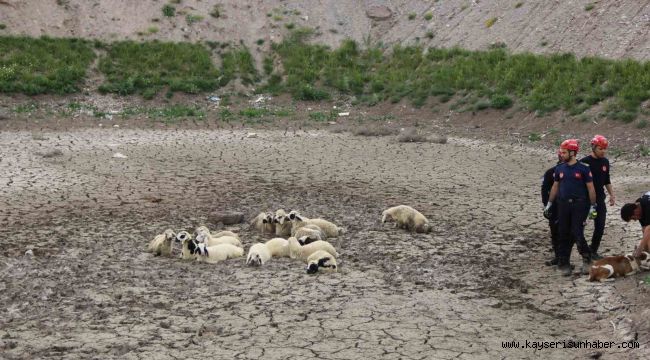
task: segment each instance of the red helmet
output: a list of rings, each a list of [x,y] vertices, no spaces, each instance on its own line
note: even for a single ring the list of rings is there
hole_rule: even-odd
[[[604,136],[600,135],[595,135],[593,139],[591,141],[591,145],[599,147],[604,150],[607,149],[608,145],[608,141]]]
[[[560,144],[560,149],[566,149],[566,150],[578,152],[579,151],[579,147],[578,140],[574,139],[568,139],[564,141]]]

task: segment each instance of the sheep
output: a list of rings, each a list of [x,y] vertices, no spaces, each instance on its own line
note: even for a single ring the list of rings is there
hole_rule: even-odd
[[[298,258],[304,261],[306,261],[310,255],[314,253],[319,250],[323,250],[329,253],[335,257],[339,256],[334,247],[329,243],[325,241],[320,240],[314,242],[307,245],[301,246],[298,241],[295,237],[290,237],[288,241],[289,245],[290,257],[294,259]]]
[[[267,247],[265,243],[257,243],[252,245],[250,249],[247,257],[246,264],[250,266],[262,266],[271,259],[271,253]]]
[[[223,231],[213,235],[210,232],[207,227],[203,226],[199,226],[195,231],[196,235],[196,240],[200,243],[204,243],[208,246],[212,246],[220,244],[230,244],[241,247],[241,242],[237,235],[229,231]],[[230,234],[234,235],[236,236],[231,236]]]
[[[265,244],[269,251],[272,257],[289,257],[290,255],[289,248],[289,244],[287,240],[282,238],[274,238],[267,241]]]
[[[311,224],[307,224],[297,229],[292,236],[296,237],[301,245],[305,245],[318,240],[322,240],[326,238],[321,229],[317,225]]]
[[[337,272],[338,269],[336,260],[334,256],[326,251],[319,250],[311,254],[307,259],[307,265],[306,269],[308,274],[313,274],[320,270],[326,272]]]
[[[147,251],[153,253],[158,256],[162,255],[166,256],[170,256],[172,252],[173,246],[173,241],[176,237],[176,234],[170,229],[166,229],[163,233],[158,235],[148,244]]]
[[[326,238],[332,237],[336,237],[340,235],[345,233],[345,230],[326,220],[318,218],[314,219],[310,219],[305,217],[301,215],[296,211],[291,211],[289,214],[289,218],[292,223],[292,236],[294,236],[296,231],[300,228],[306,225],[311,224],[315,225],[319,227]]]
[[[405,205],[400,205],[387,209],[382,212],[382,223],[385,223],[390,220],[395,221],[395,227],[403,228],[420,233],[427,233],[431,231],[431,227],[426,217],[412,207]]]
[[[276,211],[273,221],[275,225],[275,235],[281,237],[291,236],[292,223],[290,222],[288,217],[286,213],[282,208]]]
[[[266,212],[268,213],[261,212],[251,221],[251,225],[258,231],[264,234],[268,233],[273,234],[275,233],[275,225],[273,221],[273,214]]]
[[[242,257],[244,252],[243,248],[230,244],[222,244],[211,246],[207,246],[203,243],[204,244],[198,244],[195,254],[196,260],[200,262],[215,263],[231,258]]]
[[[176,236],[176,241],[181,243],[181,251],[180,258],[184,260],[188,260],[193,258],[196,253],[199,243],[194,239],[192,237],[187,231],[180,231]]]

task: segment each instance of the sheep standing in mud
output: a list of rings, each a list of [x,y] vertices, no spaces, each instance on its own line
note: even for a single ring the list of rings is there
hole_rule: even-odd
[[[431,227],[428,220],[423,214],[411,207],[406,205],[400,205],[388,209],[382,212],[382,223],[386,223],[388,221],[395,221],[395,227],[403,228],[411,231],[415,231],[419,233],[427,233],[431,231]]]
[[[338,270],[336,259],[333,255],[326,251],[319,250],[311,254],[307,259],[307,265],[306,269],[308,274],[313,274],[319,271],[328,272],[337,272]]]
[[[271,259],[271,253],[267,247],[265,243],[257,243],[252,245],[250,249],[247,257],[246,264],[250,266],[262,266]]]
[[[287,213],[282,209],[276,211],[273,221],[275,225],[275,235],[281,237],[286,237],[291,235],[292,224],[289,220]]]
[[[291,211],[289,214],[289,218],[292,223],[292,236],[295,236],[296,231],[302,227],[309,224],[315,225],[319,227],[326,238],[335,237],[345,233],[344,229],[326,220],[318,218],[312,219],[307,218],[301,215],[296,211]]]
[[[170,256],[172,252],[173,247],[173,243],[177,235],[170,229],[166,229],[163,233],[158,235],[148,244],[147,251],[152,253],[157,256]]]
[[[307,261],[308,257],[317,251],[322,250],[327,252],[335,257],[339,256],[334,247],[334,246],[327,242],[321,240],[313,242],[307,245],[301,246],[298,241],[295,237],[290,237],[288,240],[289,245],[290,257],[294,259],[299,259],[303,261]]]
[[[207,246],[204,244],[198,244],[195,254],[196,260],[200,262],[206,262],[211,264],[220,262],[231,258],[242,257],[244,252],[243,248],[230,244],[222,244],[211,246]]]
[[[275,234],[275,225],[273,220],[274,218],[273,214],[266,212],[261,212],[251,221],[251,225],[259,232],[263,234]]]

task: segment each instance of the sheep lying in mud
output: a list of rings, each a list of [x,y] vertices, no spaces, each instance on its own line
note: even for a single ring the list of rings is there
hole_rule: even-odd
[[[163,233],[158,235],[148,244],[147,251],[152,253],[157,256],[170,256],[172,252],[173,242],[176,238],[176,234],[170,229],[166,229]]]
[[[207,246],[204,244],[198,244],[195,254],[197,261],[211,263],[211,264],[220,262],[230,258],[242,257],[244,252],[243,248],[230,244],[222,244],[211,246]]]
[[[291,211],[288,216],[292,224],[292,236],[295,236],[296,231],[302,227],[306,225],[311,224],[315,225],[319,227],[326,238],[332,237],[336,237],[340,235],[345,233],[345,230],[330,222],[326,220],[318,218],[314,219],[310,219],[305,217],[301,215],[296,211]]]
[[[425,216],[418,211],[411,207],[406,205],[401,205],[392,207],[382,212],[382,223],[393,220],[395,223],[395,227],[403,228],[411,231],[415,231],[419,233],[427,233],[431,231],[431,226]]]
[[[288,239],[290,256],[293,259],[299,259],[303,261],[307,261],[308,257],[312,254],[319,250],[323,250],[329,253],[335,257],[339,256],[333,245],[325,241],[320,240],[311,243],[307,245],[301,246],[298,241],[295,237],[291,237]]]
[[[315,241],[322,240],[326,238],[321,229],[316,225],[312,224],[308,224],[303,226],[296,230],[293,236],[296,237],[301,245],[305,245]]]
[[[176,241],[181,243],[181,251],[180,258],[184,260],[189,260],[194,258],[199,244],[187,231],[180,231],[176,236]]]
[[[334,256],[328,252],[323,250],[319,250],[311,254],[307,259],[307,265],[306,269],[308,274],[313,274],[319,271],[328,272],[337,272],[338,269],[336,260]]]
[[[275,235],[281,237],[286,237],[291,235],[292,222],[290,222],[286,212],[282,208],[276,211],[273,221],[275,225]]]
[[[275,234],[275,225],[273,220],[274,218],[273,214],[269,212],[262,212],[256,216],[251,222],[251,226],[252,226],[259,232],[263,234]]]
[[[195,231],[196,235],[196,240],[200,243],[204,243],[208,246],[218,245],[219,244],[231,244],[237,246],[241,246],[241,242],[237,235],[229,231],[223,231],[213,235],[210,232],[207,227],[203,226],[199,226]]]
[[[262,266],[271,259],[271,253],[267,247],[265,243],[257,243],[252,245],[250,249],[247,257],[246,264],[250,266]]]
[[[265,244],[270,253],[271,257],[290,257],[289,245],[288,240],[281,238],[274,238],[267,241]]]

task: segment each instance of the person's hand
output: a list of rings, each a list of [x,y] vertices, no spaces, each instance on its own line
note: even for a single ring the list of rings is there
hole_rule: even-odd
[[[589,214],[588,216],[590,220],[596,219],[597,215],[598,215],[597,213],[596,206],[592,204],[589,210]]]
[[[544,209],[543,214],[546,219],[550,219],[551,215],[551,214],[550,210],[552,206],[552,202],[548,201]]]
[[[614,206],[615,204],[615,196],[612,194],[610,194],[609,199],[609,204],[610,206]]]

